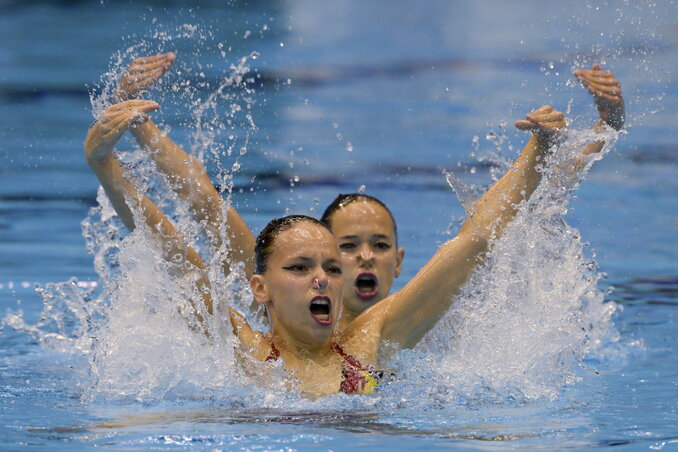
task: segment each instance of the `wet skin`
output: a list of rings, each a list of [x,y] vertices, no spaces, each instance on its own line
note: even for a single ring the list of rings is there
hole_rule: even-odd
[[[384,299],[389,294],[393,281],[400,274],[404,252],[403,248],[397,248],[396,237],[391,217],[383,207],[373,201],[365,200],[358,200],[340,208],[330,216],[330,225],[339,242],[344,276],[344,310],[341,321],[342,326],[348,324],[366,309]]]
[[[329,341],[339,316],[343,291],[341,259],[336,239],[327,229],[310,223],[303,222],[279,234],[276,238],[266,271],[261,275],[254,275],[250,281],[256,301],[266,304],[272,324],[274,340],[301,347],[316,347]]]

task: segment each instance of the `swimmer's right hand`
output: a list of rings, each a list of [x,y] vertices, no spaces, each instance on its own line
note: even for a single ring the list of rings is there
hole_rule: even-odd
[[[113,150],[113,146],[117,143],[125,131],[142,123],[148,120],[148,113],[156,110],[160,107],[156,102],[143,100],[131,100],[115,104],[107,108],[89,130],[84,145],[86,161],[91,165],[98,162],[102,162],[110,156]]]
[[[521,130],[529,130],[536,136],[540,143],[546,146],[551,146],[560,135],[565,131],[567,124],[563,113],[554,109],[551,106],[545,105],[537,109],[526,115],[526,120],[520,120],[515,122],[515,127]]]
[[[176,58],[175,53],[170,52],[162,54],[138,58],[132,61],[126,72],[120,80],[118,88],[115,93],[116,101],[122,101],[136,98],[141,94],[147,90],[151,85],[161,78],[164,73],[172,66]]]

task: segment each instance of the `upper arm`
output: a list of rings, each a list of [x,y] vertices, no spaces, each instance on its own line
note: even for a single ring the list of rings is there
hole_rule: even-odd
[[[411,348],[431,329],[449,307],[456,295],[478,264],[488,244],[485,239],[476,237],[469,232],[462,230],[459,235],[442,246],[433,257],[403,289],[391,295],[367,310],[357,318],[356,322],[368,324],[376,322],[381,325],[381,340],[396,343],[405,348]]]

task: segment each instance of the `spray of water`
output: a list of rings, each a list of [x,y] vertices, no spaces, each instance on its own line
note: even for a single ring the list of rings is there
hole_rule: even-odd
[[[474,394],[478,397],[520,400],[535,398],[556,398],[564,385],[570,385],[577,381],[582,359],[603,343],[619,339],[610,319],[616,308],[615,303],[604,303],[604,294],[598,287],[599,274],[592,256],[587,257],[579,232],[564,221],[570,196],[594,161],[603,158],[616,140],[616,132],[605,132],[606,145],[601,153],[585,158],[579,171],[570,170],[580,158],[579,149],[598,138],[591,132],[571,131],[567,139],[554,149],[544,169],[543,181],[499,240],[494,241],[485,263],[466,284],[453,307],[425,340],[421,347],[429,354],[438,358],[439,378],[466,394]]]
[[[97,206],[82,223],[83,234],[100,280],[97,288],[81,288],[75,280],[39,288],[45,304],[40,322],[29,326],[18,313],[5,319],[5,323],[31,334],[43,347],[86,355],[89,365],[89,377],[85,385],[84,398],[117,398],[143,400],[216,398],[249,407],[331,407],[347,409],[356,404],[396,407],[404,403],[454,403],[461,397],[492,401],[556,397],[563,386],[576,383],[580,361],[600,344],[618,339],[610,321],[615,305],[603,302],[603,294],[597,287],[599,275],[592,257],[587,257],[579,233],[564,221],[570,195],[594,160],[607,154],[617,135],[607,131],[605,150],[588,161],[583,171],[566,171],[577,149],[595,138],[590,132],[573,132],[553,153],[541,185],[499,241],[494,242],[486,262],[459,293],[453,307],[416,350],[396,353],[390,365],[399,368],[399,379],[377,397],[369,399],[338,395],[314,403],[301,398],[279,363],[254,363],[240,351],[226,320],[226,308],[231,305],[247,315],[251,301],[242,269],[238,267],[226,278],[221,269],[229,244],[223,229],[220,250],[212,248],[184,202],[177,197],[146,154],[134,146],[119,155],[137,185],[164,210],[190,244],[206,258],[211,289],[219,316],[205,316],[196,273],[180,268],[181,262],[165,262],[149,231],[142,226],[128,235],[101,189]],[[171,123],[172,98],[176,109],[191,111],[187,150],[216,170],[215,180],[229,207],[233,173],[237,171],[256,125],[251,111],[255,96],[248,65],[258,54],[235,59],[225,75],[210,78],[194,59],[201,54],[196,49],[191,58],[179,57],[175,71],[146,97],[159,101],[168,114],[164,122]],[[206,46],[211,34],[185,26],[173,33],[156,33],[155,41],[137,43],[112,59],[111,68],[90,95],[95,118],[111,103],[114,86],[132,57],[157,53],[179,39],[194,40],[197,48]],[[476,194],[449,173],[446,178],[469,214]],[[222,58],[229,57],[222,44],[216,43]],[[198,322],[196,312],[207,320]],[[256,382],[258,391],[248,389]]]

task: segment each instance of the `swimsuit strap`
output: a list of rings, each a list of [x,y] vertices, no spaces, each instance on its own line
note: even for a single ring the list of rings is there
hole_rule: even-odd
[[[352,367],[357,370],[369,370],[362,366],[358,360],[344,352],[341,346],[337,342],[332,342],[332,347],[334,351],[338,354]]]
[[[280,353],[278,349],[276,347],[271,338],[267,336],[265,336],[265,338],[269,344],[271,348],[271,352],[265,360],[265,362],[271,361],[275,361],[280,357]]]

